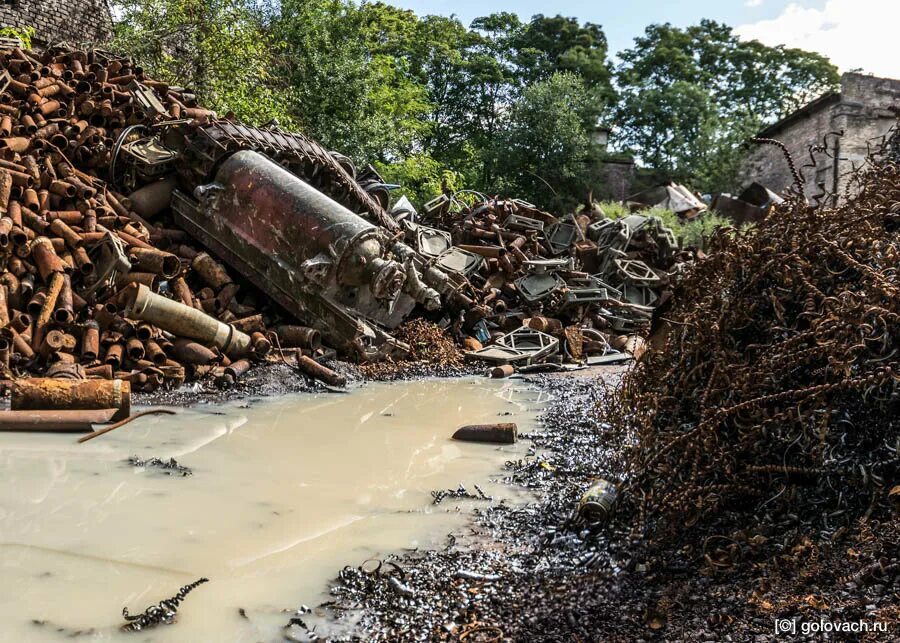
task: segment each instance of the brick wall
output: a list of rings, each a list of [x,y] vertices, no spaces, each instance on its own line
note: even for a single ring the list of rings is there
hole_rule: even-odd
[[[810,199],[822,193],[822,184],[829,193],[836,191],[840,196],[844,193],[851,171],[865,162],[870,147],[878,142],[896,123],[896,116],[891,108],[900,108],[900,80],[887,79],[852,73],[842,75],[840,92],[823,96],[762,132],[761,136],[777,139],[787,146],[805,180],[805,194]],[[771,146],[756,146],[748,153],[742,165],[740,180],[743,186],[755,180],[776,192],[781,192],[793,183],[792,175],[781,151]],[[827,145],[828,153],[820,151],[810,153],[810,145]],[[829,133],[842,131],[841,137]]]
[[[35,44],[43,46],[63,41],[75,44],[87,42],[101,44],[108,41],[111,33],[111,16],[107,0],[0,0],[0,26],[25,27],[33,27],[36,31]]]

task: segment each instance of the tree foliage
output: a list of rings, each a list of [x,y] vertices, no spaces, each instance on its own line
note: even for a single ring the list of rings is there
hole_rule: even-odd
[[[591,148],[589,135],[584,126],[585,116],[593,111],[591,95],[577,76],[567,72],[556,72],[546,80],[539,81],[527,87],[511,111],[509,126],[499,140],[500,175],[505,179],[504,191],[513,194],[528,194],[539,205],[553,209],[573,208],[589,190]]]
[[[537,15],[525,22],[513,13],[492,13],[465,25],[454,17],[424,16],[380,2],[341,0],[118,0],[115,46],[136,56],[153,75],[173,83],[193,87],[202,103],[255,124],[275,118],[285,126],[298,128],[360,164],[373,162],[391,182],[403,183],[412,197],[422,201],[461,185],[488,193],[516,195],[545,207],[566,208],[587,200],[598,186],[600,150],[590,142],[597,123],[614,125],[620,148],[633,151],[662,178],[674,178],[704,189],[733,188],[740,144],[764,122],[774,120],[837,82],[837,70],[823,57],[798,50],[740,41],[729,27],[708,20],[684,29],[652,24],[620,58],[621,64],[613,70],[602,26],[567,17]]]
[[[223,113],[232,111],[246,121],[256,123],[276,118],[286,120],[285,100],[277,79],[271,73],[273,41],[263,25],[260,10],[251,0],[119,0],[116,4],[121,18],[114,25],[114,48],[126,51],[138,59],[149,72],[160,80],[193,88],[204,105]]]
[[[824,56],[796,49],[766,46],[756,41],[741,41],[729,26],[705,19],[698,25],[683,29],[667,24],[649,26],[632,48],[621,53],[617,79],[622,94],[617,113],[623,140],[637,150],[644,162],[680,180],[693,180],[698,187],[709,190],[731,188],[742,142],[765,122],[780,118],[838,83],[839,77],[836,69]]]

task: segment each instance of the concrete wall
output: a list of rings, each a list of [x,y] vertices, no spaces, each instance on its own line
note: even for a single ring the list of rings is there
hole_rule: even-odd
[[[864,163],[871,146],[877,145],[895,124],[897,115],[889,108],[900,108],[900,80],[886,79],[848,72],[842,76],[840,93],[823,96],[760,133],[762,137],[777,139],[786,145],[806,182],[805,193],[810,200],[823,194],[823,190],[843,195],[848,185],[848,178],[854,169]],[[793,179],[783,153],[777,148],[767,145],[753,147],[745,159],[740,175],[741,184],[745,185],[755,180],[778,193],[792,185]],[[811,146],[827,146],[828,153],[821,150],[810,151]],[[843,131],[842,137],[835,134]],[[836,165],[833,158],[839,159]]]
[[[0,0],[0,26],[25,27],[33,27],[36,31],[34,39],[36,45],[43,46],[55,44],[63,41],[73,44],[86,42],[102,44],[109,41],[112,26],[110,10],[107,0]]]

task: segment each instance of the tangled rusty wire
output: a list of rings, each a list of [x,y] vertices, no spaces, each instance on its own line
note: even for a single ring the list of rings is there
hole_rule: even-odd
[[[852,519],[886,506],[886,496],[898,473],[900,374],[900,163],[884,157],[856,176],[858,195],[839,207],[812,207],[796,194],[751,231],[718,230],[709,257],[696,263],[682,280],[670,306],[656,311],[651,349],[623,381],[619,396],[606,402],[601,409],[604,421],[625,428],[635,440],[624,493],[635,511],[637,528],[656,537],[684,535],[686,527],[711,528],[733,515],[754,513],[758,524],[778,525],[799,519],[816,523],[823,533],[833,533]]]

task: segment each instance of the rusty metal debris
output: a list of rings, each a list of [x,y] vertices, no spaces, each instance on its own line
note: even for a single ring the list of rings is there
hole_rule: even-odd
[[[476,442],[482,442],[506,444],[511,444],[516,442],[518,438],[518,432],[516,423],[495,423],[491,424],[468,425],[460,428],[455,431],[452,438],[456,440]]]
[[[708,533],[718,524],[746,527],[745,521],[727,522],[728,516],[753,513],[756,533],[802,520],[833,536],[862,515],[868,516],[886,505],[887,490],[898,474],[896,418],[900,399],[900,293],[896,270],[900,260],[900,165],[885,158],[854,178],[858,194],[840,207],[810,206],[798,195],[779,205],[751,231],[722,230],[714,235],[710,256],[692,265],[680,282],[671,303],[658,310],[650,340],[652,347],[625,378],[620,393],[601,407],[604,421],[636,438],[624,502],[632,507],[636,528],[661,539]]]
[[[639,209],[650,207],[661,207],[676,213],[687,219],[694,218],[707,208],[706,204],[702,201],[687,188],[680,184],[670,182],[627,197],[626,202],[634,208]]]
[[[233,386],[254,362],[292,359],[306,375],[335,384],[344,380],[320,363],[333,356],[369,364],[385,359],[390,364],[417,359],[402,329],[412,318],[426,318],[476,359],[510,363],[621,358],[629,337],[646,331],[654,307],[666,299],[671,276],[689,258],[658,219],[636,215],[612,222],[597,214],[554,216],[523,201],[487,198],[466,205],[462,195],[442,195],[418,211],[405,199],[390,207],[389,187],[371,167],[358,172],[351,161],[300,134],[244,125],[202,108],[190,90],[155,81],[129,60],[105,52],[52,48],[41,54],[12,47],[0,50],[5,86],[0,103],[0,251],[6,258],[0,284],[0,368],[5,379],[44,373],[54,363],[81,364],[92,378],[123,379],[142,392],[206,377],[223,387]],[[440,357],[456,364],[458,351],[445,351]],[[530,325],[535,318],[547,319],[547,329]]]
[[[750,223],[756,223],[767,216],[772,207],[783,202],[782,198],[758,182],[753,182],[736,197],[729,194],[719,194],[714,197],[710,207],[719,214],[728,217],[733,223],[737,227]]]

